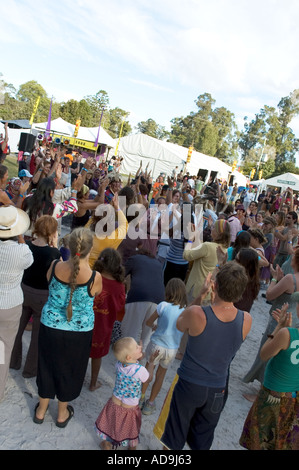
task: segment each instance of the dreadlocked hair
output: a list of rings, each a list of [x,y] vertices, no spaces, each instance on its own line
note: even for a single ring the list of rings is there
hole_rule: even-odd
[[[69,303],[67,309],[67,320],[71,322],[72,316],[72,298],[77,285],[76,281],[80,270],[80,260],[86,257],[89,253],[92,247],[93,241],[93,235],[89,228],[80,227],[72,231],[69,239],[70,259],[72,267],[69,284],[70,286],[70,294]]]

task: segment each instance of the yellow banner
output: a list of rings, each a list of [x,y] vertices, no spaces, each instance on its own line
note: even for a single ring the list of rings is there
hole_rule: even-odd
[[[34,106],[33,110],[29,123],[29,125],[32,125],[33,123],[34,117],[36,113],[37,109],[39,105],[40,100],[40,96],[39,95]]]
[[[69,143],[67,145],[71,146],[80,147],[81,147],[95,151],[94,142],[91,142],[83,140],[73,137],[66,136],[62,136],[57,134],[55,134],[51,136],[52,138],[52,142],[55,143],[55,139],[60,139],[62,145],[66,139]]]

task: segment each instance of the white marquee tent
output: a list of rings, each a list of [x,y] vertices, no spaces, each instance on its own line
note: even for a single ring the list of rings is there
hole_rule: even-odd
[[[110,150],[109,158],[114,155],[117,144],[119,139],[119,144],[117,150],[117,154],[123,158],[122,167],[122,173],[135,175],[142,159],[143,169],[148,165],[148,169],[151,170],[151,174],[155,179],[161,172],[169,176],[174,168],[178,165],[178,171],[183,170],[191,175],[197,175],[199,169],[203,169],[208,170],[207,178],[211,171],[217,171],[219,178],[227,179],[231,171],[231,167],[218,159],[195,151],[192,152],[191,161],[186,164],[188,152],[187,148],[171,143],[156,139],[145,134],[139,133],[116,139],[114,148]],[[246,185],[246,177],[236,170],[233,174],[238,185]]]
[[[265,180],[264,183],[265,186],[277,187],[282,189],[282,191],[286,189],[288,187],[292,188],[295,191],[299,191],[299,175],[291,173],[284,173],[286,174],[279,175]]]
[[[47,126],[47,122],[43,122],[41,123],[33,123],[32,129],[20,129],[22,128],[15,129],[9,128],[8,131],[10,150],[13,153],[18,152],[18,145],[21,133],[31,133],[35,135],[42,134],[45,132]],[[75,125],[69,123],[61,118],[58,118],[51,121],[51,128],[50,132],[60,137],[70,138],[74,136]],[[93,144],[96,139],[98,131],[98,127],[93,127],[89,128],[80,126],[76,141],[80,140],[86,143],[81,147],[86,147],[93,150]],[[115,141],[101,126],[98,141],[99,144],[104,144],[109,148],[115,146]],[[2,123],[0,123],[0,132],[4,132],[4,127]],[[86,145],[87,142],[91,145]]]
[[[51,133],[63,136],[67,136],[71,137],[74,135],[75,125],[67,122],[60,117],[56,119],[51,121]],[[98,127],[91,127],[89,128],[80,126],[79,129],[77,139],[91,142],[95,142],[97,135],[98,131]],[[109,147],[113,147],[115,144],[114,140],[101,126],[98,140],[99,144],[105,144]],[[42,123],[33,123],[32,128],[39,132],[45,132],[47,125],[47,121]]]

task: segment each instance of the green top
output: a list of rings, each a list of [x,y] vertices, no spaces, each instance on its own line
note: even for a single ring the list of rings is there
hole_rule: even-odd
[[[268,361],[265,372],[264,381],[264,386],[271,390],[279,392],[292,392],[299,391],[299,331],[295,328],[288,328],[290,335],[290,347],[286,350],[282,350]]]

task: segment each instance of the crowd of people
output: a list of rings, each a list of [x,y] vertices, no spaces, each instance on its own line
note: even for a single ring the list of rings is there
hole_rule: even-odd
[[[254,363],[243,379],[246,384],[256,379],[262,384],[258,397],[246,397],[254,401],[239,442],[246,449],[299,449],[298,430],[299,377],[296,353],[299,321],[297,317],[299,260],[297,218],[298,199],[290,188],[282,193],[270,190],[259,193],[252,187],[243,188],[211,177],[207,182],[175,168],[171,175],[160,174],[154,181],[148,168],[141,161],[136,175],[121,176],[121,158],[113,157],[108,163],[89,156],[83,159],[80,152],[69,148],[56,148],[45,142],[29,154],[22,153],[19,157],[18,177],[10,178],[3,157],[0,169],[0,338],[5,350],[5,359],[0,366],[0,399],[5,400],[5,387],[9,369],[22,369],[22,339],[25,329],[31,329],[31,339],[22,372],[23,378],[36,377],[39,400],[33,411],[33,423],[42,424],[51,399],[58,400],[56,427],[65,428],[76,412],[71,403],[80,394],[89,363],[91,367],[90,394],[101,388],[101,361],[112,349],[115,356],[115,384],[109,400],[94,421],[103,450],[127,446],[131,450],[138,446],[142,419],[156,412],[155,400],[159,393],[170,364],[176,359],[181,361],[153,432],[167,450],[180,450],[187,444],[193,450],[210,449],[216,427],[227,398],[230,364],[251,329],[252,319],[249,311],[261,290],[269,305],[269,322]],[[284,372],[283,378],[279,372],[281,366]]]

